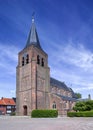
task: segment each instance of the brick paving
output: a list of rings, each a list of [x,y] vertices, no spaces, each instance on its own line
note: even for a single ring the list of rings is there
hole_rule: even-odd
[[[0,116],[0,130],[93,130],[93,118],[75,118],[77,117],[72,118],[66,117],[50,118],[38,118],[22,117],[16,117],[4,116]]]

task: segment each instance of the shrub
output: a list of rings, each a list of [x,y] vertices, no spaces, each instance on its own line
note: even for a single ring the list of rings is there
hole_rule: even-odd
[[[33,110],[31,114],[31,117],[36,118],[53,118],[58,116],[58,111],[56,110],[41,110],[35,109],[37,110]]]
[[[73,110],[78,111],[85,111],[86,109],[86,107],[85,102],[77,102],[73,108]]]
[[[93,110],[93,100],[89,100],[87,101],[81,101],[77,102],[73,108],[73,110],[78,111],[88,111]]]
[[[12,113],[9,115],[14,116],[17,114],[15,112],[10,112]]]
[[[67,116],[72,117],[93,117],[93,111],[83,111],[81,112],[69,112],[68,111]]]

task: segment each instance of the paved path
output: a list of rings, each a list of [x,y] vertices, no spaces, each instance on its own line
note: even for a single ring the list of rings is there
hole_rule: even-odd
[[[93,118],[71,118],[67,117],[51,118],[38,118],[22,117],[16,117],[4,116],[0,116],[0,130],[93,130]]]

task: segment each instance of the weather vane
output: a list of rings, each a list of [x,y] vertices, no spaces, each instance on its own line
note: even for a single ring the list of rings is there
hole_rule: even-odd
[[[34,18],[35,12],[33,12],[32,15],[32,24],[34,22]]]

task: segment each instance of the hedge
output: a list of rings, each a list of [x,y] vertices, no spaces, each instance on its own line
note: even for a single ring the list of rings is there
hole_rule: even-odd
[[[31,117],[36,118],[53,118],[58,116],[58,111],[56,110],[43,110],[35,109],[37,110],[33,110],[31,114]]]
[[[67,116],[72,117],[93,117],[93,111],[84,111],[82,112],[69,112],[68,111]]]

